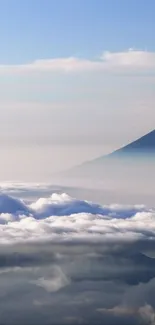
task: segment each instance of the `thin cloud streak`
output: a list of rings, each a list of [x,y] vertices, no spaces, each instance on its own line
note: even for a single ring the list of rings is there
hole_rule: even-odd
[[[110,71],[108,72],[114,71],[118,72],[117,69],[128,71],[128,69],[133,69],[133,73],[136,68],[138,72],[140,70],[155,69],[155,53],[146,51],[129,49],[129,50],[122,52],[107,52],[109,51],[104,52],[98,60],[78,59],[80,58],[74,57],[62,58],[42,59],[36,60],[30,63],[15,65],[0,65],[0,72],[13,72],[11,73],[18,72],[22,73],[31,72],[38,72],[36,71],[45,72],[72,72],[95,71]]]

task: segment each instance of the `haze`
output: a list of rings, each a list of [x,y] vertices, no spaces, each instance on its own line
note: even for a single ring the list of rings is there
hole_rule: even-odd
[[[154,106],[155,96],[154,92],[155,84],[155,50],[148,39],[148,35],[154,24],[149,12],[145,9],[147,17],[147,32],[140,38],[135,15],[133,15],[132,23],[135,27],[135,36],[129,35],[128,42],[117,42],[112,46],[114,37],[109,41],[108,33],[111,34],[106,12],[110,15],[110,3],[98,1],[97,10],[103,12],[103,16],[98,17],[94,29],[89,23],[85,25],[85,15],[80,12],[81,5],[89,19],[95,20],[94,9],[94,1],[90,3],[89,8],[80,1],[73,4],[68,0],[65,5],[61,3],[61,11],[54,2],[47,1],[44,12],[35,0],[29,11],[29,4],[22,4],[18,1],[14,5],[10,0],[2,3],[0,29],[5,30],[7,37],[7,45],[2,34],[3,45],[0,55],[0,103],[1,107],[0,130],[1,158],[0,167],[0,175],[1,179],[25,180],[46,180],[52,172],[59,171],[111,151],[133,140],[154,128],[155,114]],[[63,21],[63,28],[61,28],[61,40],[68,34],[67,43],[62,46],[59,38],[59,19]],[[130,24],[130,19],[127,15],[128,10],[126,5],[121,3],[122,9],[127,20],[126,25]],[[119,6],[112,4],[116,13],[116,23],[118,20],[120,11]],[[72,21],[72,16],[81,22],[80,31]],[[139,18],[139,30],[144,22]],[[115,34],[119,34],[119,26],[115,27]],[[47,29],[55,30],[48,35]],[[133,1],[130,6],[131,13],[134,5]],[[86,33],[81,34],[82,25]],[[35,26],[32,16],[36,15]],[[123,39],[123,29],[120,35]]]

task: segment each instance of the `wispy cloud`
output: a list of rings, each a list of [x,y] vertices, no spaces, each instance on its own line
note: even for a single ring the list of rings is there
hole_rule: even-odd
[[[38,59],[32,62],[23,64],[15,65],[0,65],[0,72],[17,72],[15,73],[21,72],[25,73],[32,72],[73,72],[96,71],[102,71],[100,72],[109,71],[117,71],[119,68],[121,72],[122,70],[135,69],[142,70],[151,69],[155,69],[155,52],[151,52],[147,51],[128,49],[130,50],[119,52],[109,52],[107,51],[102,54],[98,60],[83,59],[76,57],[57,58],[45,59]]]

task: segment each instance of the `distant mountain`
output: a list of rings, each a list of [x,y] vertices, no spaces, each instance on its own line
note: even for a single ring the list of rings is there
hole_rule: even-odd
[[[127,145],[121,149],[117,150],[120,152],[120,151],[127,152],[133,152],[133,151],[137,153],[138,151],[143,152],[155,152],[155,128],[154,130],[143,136],[137,140]]]
[[[155,128],[154,130],[138,139],[115,151],[107,155],[104,155],[95,159],[74,167],[67,171],[61,173],[61,176],[69,177],[80,176],[84,177],[88,177],[99,174],[102,175],[109,175],[109,173],[112,175],[120,174],[120,167],[122,173],[122,166],[127,170],[130,165],[137,164],[137,162],[141,164],[149,160],[151,163],[155,161]],[[113,170],[115,166],[115,174]],[[117,171],[116,169],[117,166]],[[119,173],[118,171],[119,168]]]
[[[111,195],[112,201],[121,203],[124,197],[127,203],[131,199],[134,204],[144,204],[144,202],[148,202],[155,192],[155,184],[154,180],[155,170],[155,129],[153,131],[117,150],[109,154],[81,164],[61,173],[55,174],[55,182],[62,184],[78,187],[90,188],[94,190],[95,194],[95,189],[99,189],[103,191],[102,202],[106,201],[108,195]]]
[[[155,128],[154,130],[145,135],[140,138],[117,150],[105,156],[105,155],[91,161],[89,162],[92,163],[97,162],[101,162],[106,159],[116,158],[131,158],[141,156],[145,157],[145,158],[155,155]]]

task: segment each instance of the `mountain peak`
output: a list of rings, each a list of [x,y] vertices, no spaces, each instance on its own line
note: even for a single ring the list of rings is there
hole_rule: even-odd
[[[118,153],[138,153],[153,152],[155,153],[155,129],[150,132],[144,135],[136,140],[121,148],[115,151],[113,154],[117,152]]]
[[[155,153],[155,129],[150,132],[146,134],[134,141],[121,148],[120,148],[113,152],[107,155],[104,155],[92,160],[86,162],[80,165],[74,167],[68,171],[64,172],[63,175],[71,176],[78,175],[86,175],[90,173],[91,176],[93,171],[95,173],[97,172],[99,167],[112,166],[113,162],[116,163],[116,159],[118,162],[118,166],[121,162],[121,161],[126,163],[126,166],[128,166],[128,162],[130,163],[131,161],[137,163],[145,163],[146,160],[154,163]],[[140,158],[140,160],[138,159],[136,158]]]
[[[132,142],[118,149],[107,155],[102,156],[90,161],[85,163],[84,165],[96,163],[102,163],[103,160],[105,160],[105,158],[122,158],[126,157],[131,158],[134,156],[142,155],[146,157],[150,157],[149,156],[155,155],[155,129],[153,130],[139,138]]]

